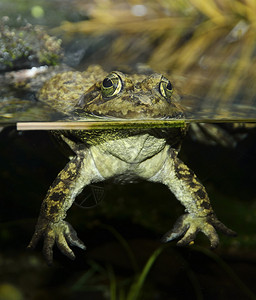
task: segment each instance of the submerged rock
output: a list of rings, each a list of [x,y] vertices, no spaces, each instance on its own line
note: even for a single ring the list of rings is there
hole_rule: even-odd
[[[6,71],[30,68],[34,66],[47,65],[56,65],[63,56],[61,45],[61,40],[55,37],[50,36],[39,26],[34,26],[24,21],[17,21],[19,26],[15,27],[8,26],[9,17],[4,17],[0,22],[0,71]]]

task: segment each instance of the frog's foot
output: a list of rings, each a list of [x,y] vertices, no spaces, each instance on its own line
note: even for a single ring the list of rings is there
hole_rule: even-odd
[[[51,222],[44,220],[39,220],[38,224],[37,224],[35,232],[27,248],[35,248],[35,247],[39,240],[43,237],[44,239],[43,253],[48,264],[52,264],[53,258],[53,248],[55,241],[60,251],[69,258],[73,260],[75,256],[73,252],[70,248],[68,244],[73,245],[85,250],[86,248],[83,242],[77,237],[77,233],[69,223],[65,221],[60,221],[56,223]]]
[[[222,223],[218,220],[214,214],[209,215],[205,217],[198,217],[191,214],[184,214],[177,220],[172,230],[166,233],[162,239],[164,242],[168,242],[180,237],[183,236],[177,243],[178,246],[184,246],[194,242],[194,240],[198,232],[203,232],[209,239],[211,244],[211,248],[216,248],[219,243],[219,239],[216,230],[218,230],[225,234],[229,236],[236,236],[235,232],[228,228]]]

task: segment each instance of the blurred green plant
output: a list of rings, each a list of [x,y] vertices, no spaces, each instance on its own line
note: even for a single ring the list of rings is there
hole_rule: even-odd
[[[104,267],[94,261],[89,262],[90,267],[88,271],[82,275],[72,287],[72,292],[85,291],[89,291],[100,292],[105,295],[107,299],[114,300],[131,300],[148,299],[151,288],[148,284],[146,292],[145,285],[146,279],[158,257],[166,250],[170,247],[170,244],[165,244],[157,248],[149,257],[141,270],[138,267],[135,255],[130,248],[127,242],[120,233],[110,226],[102,226],[113,234],[124,248],[133,267],[135,266],[134,275],[129,278],[121,279],[117,277],[111,264],[108,264]],[[256,300],[256,296],[239,277],[233,270],[221,257],[210,250],[194,245],[190,248],[191,251],[207,257],[216,263],[219,269],[226,274],[231,281],[237,286],[243,295],[252,300]],[[182,254],[177,251],[176,255],[181,261],[186,274],[193,288],[195,295],[195,299],[202,300],[203,296],[199,281],[186,258],[183,257]]]
[[[164,245],[156,249],[148,259],[142,270],[139,269],[136,259],[135,255],[132,251],[127,242],[118,231],[115,230],[112,226],[104,225],[103,227],[111,232],[122,246],[127,254],[130,261],[135,274],[133,277],[126,279],[122,282],[118,281],[114,272],[113,268],[109,263],[105,268],[100,265],[94,261],[90,261],[90,267],[89,271],[82,275],[78,281],[72,286],[72,291],[86,290],[91,289],[95,291],[101,291],[105,294],[109,294],[108,298],[112,300],[136,300],[140,298],[146,278],[152,267],[154,263],[158,257],[167,246]],[[104,282],[107,276],[109,283],[109,288]]]
[[[109,264],[105,267],[101,266],[101,265],[94,261],[90,261],[90,267],[89,271],[82,275],[76,283],[72,286],[72,291],[79,291],[83,290],[87,291],[91,290],[96,292],[99,291],[106,295],[108,299],[113,300],[134,300],[141,299],[140,297],[143,291],[144,284],[147,276],[151,269],[154,263],[158,257],[166,247],[163,246],[156,249],[149,258],[146,263],[142,270],[137,273],[132,277],[121,280],[117,278],[112,266]],[[108,284],[105,283],[107,278]]]
[[[86,11],[91,16],[88,20],[76,23],[64,22],[57,30],[69,35],[75,34],[100,35],[113,34],[115,38],[108,48],[106,55],[107,61],[121,65],[130,62],[147,62],[154,70],[162,72],[170,72],[183,75],[186,79],[182,86],[183,94],[195,95],[201,99],[209,99],[210,104],[213,99],[216,107],[220,101],[228,107],[235,102],[242,103],[243,107],[247,106],[254,107],[254,83],[256,79],[256,62],[255,58],[256,40],[256,0],[210,0],[206,1],[200,0],[180,0],[176,1],[164,0],[150,1],[138,3],[131,0],[125,2],[112,0],[103,2],[93,1],[89,5],[78,2],[79,8]]]

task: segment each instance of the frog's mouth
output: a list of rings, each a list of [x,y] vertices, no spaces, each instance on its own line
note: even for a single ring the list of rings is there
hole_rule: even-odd
[[[127,108],[121,108],[115,109],[115,107],[94,107],[90,106],[90,107],[79,108],[74,111],[74,115],[79,116],[79,119],[85,119],[90,117],[103,119],[110,119],[143,120],[148,120],[157,119],[161,120],[172,119],[180,119],[185,117],[184,112],[179,109],[170,109],[167,113],[166,111],[156,110],[152,107],[138,106],[136,110],[132,107],[131,109]]]

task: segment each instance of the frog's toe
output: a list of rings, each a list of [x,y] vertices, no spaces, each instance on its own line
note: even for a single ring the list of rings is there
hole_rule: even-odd
[[[51,265],[53,260],[53,248],[55,241],[55,235],[52,229],[45,234],[45,236],[43,250],[43,254],[45,258],[48,265]]]
[[[78,239],[76,231],[73,228],[68,222],[64,221],[61,221],[57,223],[53,223],[49,224],[45,239],[44,250],[43,252],[46,259],[48,263],[53,261],[52,260],[52,249],[55,242],[56,242],[57,246],[62,253],[72,260],[74,260],[75,256],[73,252],[70,248],[68,244],[74,245],[84,249],[86,248],[82,241]]]
[[[73,228],[68,222],[62,221],[56,223],[50,222],[46,225],[46,220],[41,219],[38,223],[36,227],[36,231],[33,236],[28,248],[34,248],[41,237],[44,237],[43,254],[48,264],[51,265],[53,260],[53,247],[55,243],[61,252],[69,258],[73,260],[75,256],[72,250],[70,249],[69,244],[76,246],[82,249],[87,249],[83,243],[77,236],[76,232]]]
[[[63,234],[62,234],[57,237],[56,242],[58,248],[62,253],[62,254],[66,255],[69,259],[74,260],[75,258],[75,256],[73,252],[68,245],[68,244]]]
[[[215,217],[217,216],[212,215],[209,217],[209,221],[214,227],[214,228],[226,235],[229,236],[233,236],[233,237],[237,236],[237,233],[226,226]]]
[[[27,247],[29,249],[34,249],[36,246],[39,240],[41,239],[42,235],[41,233],[35,232],[32,237],[30,242],[29,243]]]
[[[84,250],[86,249],[86,247],[83,242],[79,239],[76,232],[70,224],[67,225],[70,225],[66,228],[65,235],[65,236],[67,240],[70,244],[78,247]]]
[[[219,238],[217,233],[215,229],[211,224],[206,221],[201,219],[202,223],[202,224],[198,230],[199,231],[203,232],[207,237],[210,241],[211,248],[214,249],[218,246],[219,242]]]
[[[180,217],[175,224],[172,230],[167,233],[163,238],[163,241],[166,242],[173,240],[182,236],[182,237],[177,243],[178,246],[184,246],[194,242],[195,239],[198,232],[203,232],[208,238],[210,240],[211,248],[216,248],[219,243],[218,233],[217,235],[216,229],[222,232],[227,235],[235,236],[236,234],[235,232],[228,228],[222,223],[218,220],[214,214],[206,217],[198,217],[189,214],[185,214]]]
[[[185,246],[191,244],[193,244],[197,234],[198,230],[194,229],[196,228],[190,227],[181,239],[177,242],[177,246]]]
[[[190,225],[186,223],[184,219],[186,218],[186,215],[181,215],[174,225],[174,227],[163,236],[162,239],[163,242],[168,242],[178,238],[179,237],[183,235],[188,230],[189,226]]]

